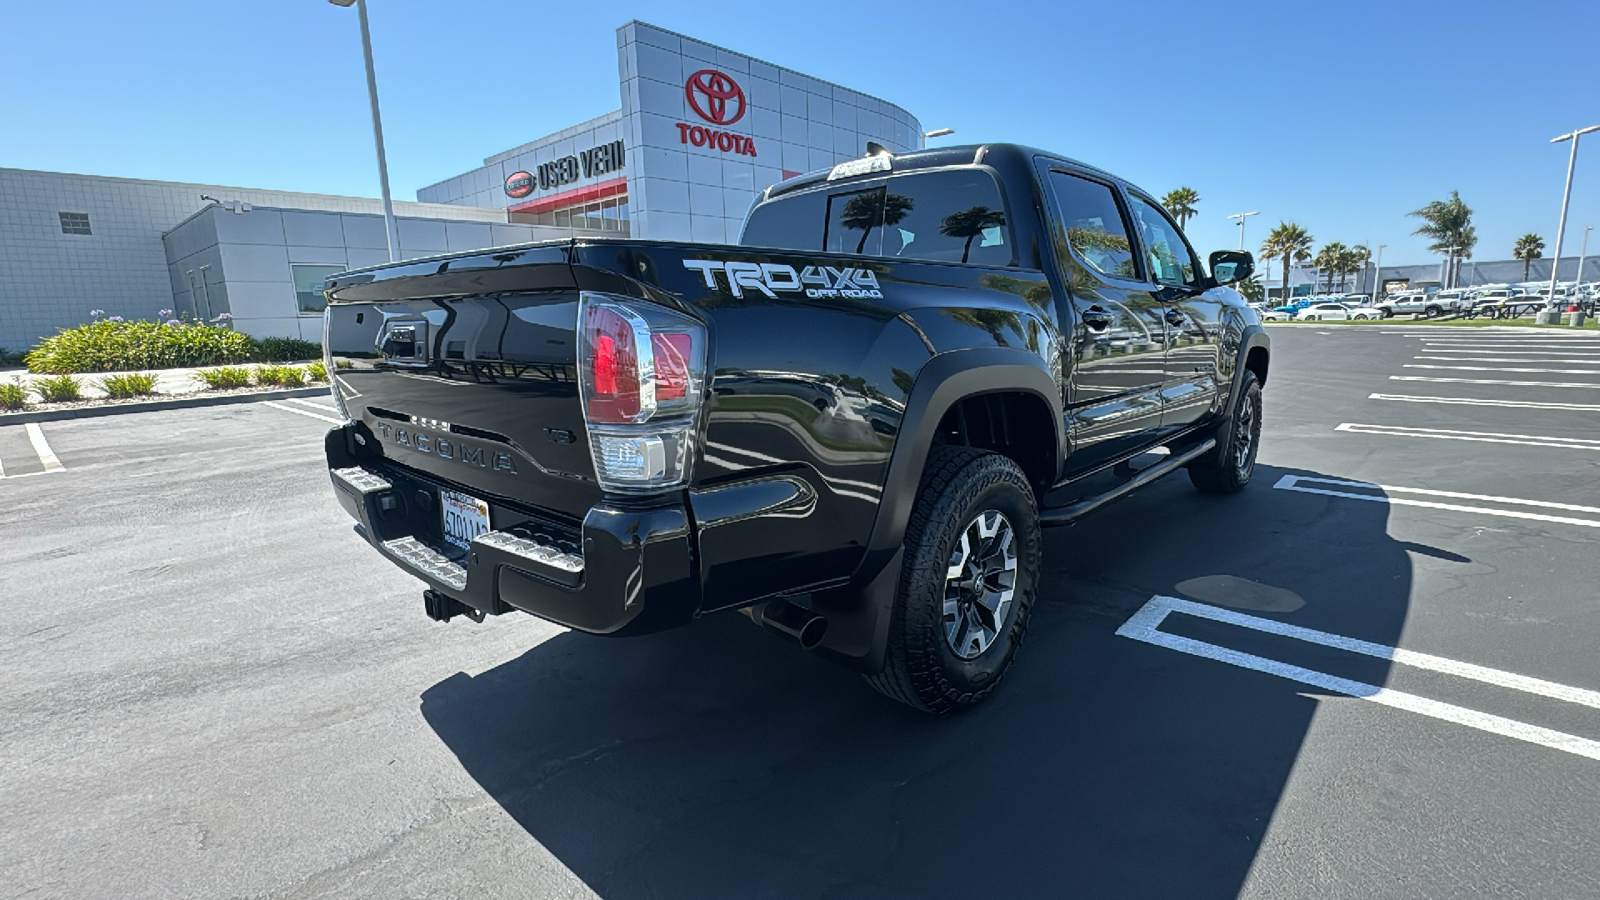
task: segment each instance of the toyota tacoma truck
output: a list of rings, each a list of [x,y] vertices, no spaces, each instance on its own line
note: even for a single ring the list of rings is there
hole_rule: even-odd
[[[424,610],[437,621],[525,612],[591,635],[636,635],[681,626],[712,612],[740,611],[791,642],[859,672],[888,697],[942,714],[977,704],[996,689],[1022,641],[1041,576],[1041,528],[1063,524],[1181,467],[1200,491],[1235,493],[1250,481],[1260,437],[1270,344],[1257,316],[1228,285],[1251,276],[1249,254],[1219,250],[1204,267],[1173,220],[1149,194],[1106,172],[1044,151],[996,143],[865,157],[769,186],[750,209],[737,246],[589,237],[447,255],[342,273],[326,283],[325,360],[344,423],[328,432],[325,451],[336,496],[373,548],[425,583]]]

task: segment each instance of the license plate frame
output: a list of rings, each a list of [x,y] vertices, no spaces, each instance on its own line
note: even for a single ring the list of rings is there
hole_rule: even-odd
[[[440,524],[442,536],[447,543],[463,550],[468,549],[473,538],[491,530],[490,509],[486,501],[471,495],[455,491],[440,489],[439,494]]]

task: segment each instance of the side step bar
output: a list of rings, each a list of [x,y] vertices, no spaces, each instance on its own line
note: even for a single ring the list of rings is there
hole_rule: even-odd
[[[1064,506],[1042,509],[1039,517],[1042,528],[1069,524],[1078,518],[1162,477],[1216,448],[1217,442],[1213,437],[1181,453],[1174,453],[1161,462],[1139,472],[1134,477],[1105,493]]]

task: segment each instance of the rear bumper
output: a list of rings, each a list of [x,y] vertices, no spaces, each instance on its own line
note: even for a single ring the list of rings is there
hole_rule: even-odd
[[[327,440],[330,475],[339,504],[359,523],[359,532],[375,549],[436,591],[491,616],[519,609],[574,629],[597,634],[647,633],[684,624],[697,613],[700,598],[691,543],[690,516],[680,502],[628,509],[602,504],[590,509],[579,527],[541,518],[517,507],[491,502],[492,530],[474,539],[467,550],[456,548],[441,539],[437,508],[439,482],[377,459],[359,460],[350,455],[346,427],[332,429]]]

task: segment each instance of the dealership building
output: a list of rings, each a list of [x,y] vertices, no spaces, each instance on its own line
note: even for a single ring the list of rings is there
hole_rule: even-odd
[[[620,108],[486,158],[482,166],[417,190],[415,203],[394,204],[402,259],[568,236],[625,235],[649,239],[735,242],[745,213],[762,188],[789,177],[864,155],[869,141],[899,153],[922,147],[922,125],[909,112],[879,98],[639,22],[616,29]],[[379,202],[373,199],[0,168],[0,348],[23,348],[60,328],[87,322],[91,308],[127,318],[154,318],[164,309],[211,321],[227,313],[236,328],[254,335],[320,339],[320,282],[334,272],[388,261],[388,245]]]

